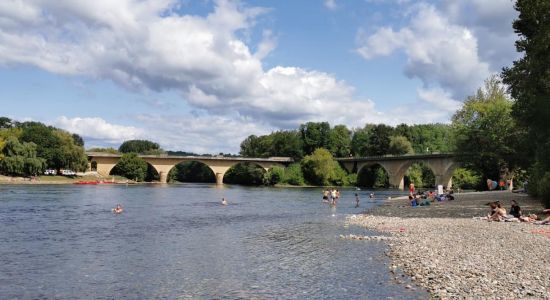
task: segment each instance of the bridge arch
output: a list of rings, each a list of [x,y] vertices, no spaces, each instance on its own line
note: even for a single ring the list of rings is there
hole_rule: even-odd
[[[198,160],[183,160],[180,162],[175,164],[171,167],[167,173],[167,182],[173,178],[180,182],[191,182],[212,183],[216,183],[216,176],[213,169],[209,165],[202,161]],[[196,178],[192,178],[193,175]]]
[[[389,180],[389,173],[382,163],[375,162],[371,162],[363,164],[358,168],[357,173],[357,185],[362,187],[375,188],[385,187],[386,188],[390,185]]]

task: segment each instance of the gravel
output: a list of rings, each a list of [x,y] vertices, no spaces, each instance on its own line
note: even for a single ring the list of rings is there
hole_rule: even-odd
[[[514,299],[518,298],[537,299],[550,299],[550,226],[540,226],[522,223],[489,222],[462,218],[407,218],[365,215],[352,215],[346,220],[351,225],[359,225],[392,237],[388,240],[384,239],[389,246],[389,255],[392,259],[390,273],[400,269],[412,278],[413,282],[429,291],[432,297],[438,299]],[[360,239],[346,236],[342,238]]]

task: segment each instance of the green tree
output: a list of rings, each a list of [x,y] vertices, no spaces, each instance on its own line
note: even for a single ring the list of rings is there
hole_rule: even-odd
[[[453,185],[462,189],[479,189],[484,187],[485,183],[483,183],[480,175],[473,171],[463,168],[457,168],[453,174]]]
[[[305,180],[312,184],[324,186],[334,184],[342,181],[342,176],[347,175],[342,170],[338,162],[334,160],[332,155],[327,149],[319,148],[310,155],[306,156],[301,162],[302,170]]]
[[[359,186],[371,188],[389,188],[389,177],[387,173],[382,166],[378,165],[371,165],[373,166],[364,167],[360,170],[357,176],[357,185]]]
[[[358,128],[354,130],[351,142],[351,151],[352,155],[357,156],[367,156],[367,148],[369,144],[369,139],[373,129],[376,126],[373,124],[367,124],[362,128]]]
[[[160,147],[160,145],[151,141],[145,140],[130,140],[122,143],[118,150],[121,153],[126,153],[149,154],[160,154],[164,152]]]
[[[271,146],[268,152],[269,156],[288,157],[298,160],[303,157],[303,147],[301,138],[300,134],[296,131],[279,131],[271,134]]]
[[[147,175],[148,164],[141,158],[135,153],[127,153],[123,154],[119,161],[116,165],[111,172],[111,174],[123,176],[129,179],[139,181],[143,181]]]
[[[22,131],[19,141],[26,142],[32,142],[36,144],[37,157],[44,158],[48,168],[53,168],[58,170],[63,169],[70,169],[76,171],[85,171],[87,164],[87,159],[83,147],[76,144],[73,135],[63,130],[36,122],[25,122],[18,125]]]
[[[490,178],[494,180],[503,177],[511,177],[518,164],[518,154],[515,145],[521,142],[523,134],[518,128],[511,114],[512,102],[507,96],[503,88],[496,77],[492,77],[485,81],[485,86],[477,91],[476,95],[468,97],[463,106],[452,118],[452,122],[456,143],[456,152],[458,160],[467,168],[479,173],[486,179]]]
[[[37,175],[43,171],[45,166],[45,160],[36,157],[36,145],[33,143],[21,143],[14,137],[9,137],[5,142],[2,152],[3,159],[0,162],[0,172],[10,175],[22,176]]]
[[[388,154],[390,142],[390,136],[393,135],[393,127],[383,124],[379,124],[374,126],[371,132],[369,137],[368,142],[366,149],[366,156],[376,156]]]
[[[265,184],[265,178],[264,174],[265,170],[261,167],[255,164],[249,163],[238,163],[232,167],[225,173],[224,178],[225,183],[233,184],[248,185],[261,185]]]
[[[305,183],[304,177],[300,163],[294,163],[285,168],[282,183],[299,186],[304,185]]]
[[[329,145],[330,126],[328,122],[308,122],[308,123],[300,125],[300,132],[302,139],[303,146],[303,150],[304,154],[308,155],[313,153],[316,149],[321,148],[328,149]]]
[[[537,0],[516,0],[515,8],[519,13],[519,17],[513,22],[513,27],[519,38],[516,42],[516,50],[524,55],[514,62],[512,68],[505,68],[502,74],[504,83],[508,85],[510,94],[516,100],[513,107],[513,115],[515,119],[527,132],[528,138],[525,142],[528,148],[520,152],[526,159],[525,163],[532,166],[529,191],[536,195],[541,195],[545,201],[545,206],[550,207],[550,192],[544,193],[547,189],[537,189],[545,179],[550,177],[550,127],[548,123],[550,119],[550,47],[550,2]]]
[[[101,152],[113,154],[119,154],[118,150],[111,147],[107,147],[109,148],[91,148],[86,151],[89,152]]]
[[[414,153],[411,143],[405,136],[391,136],[388,150],[388,154],[399,155],[407,154],[411,154]]]
[[[347,157],[351,152],[351,131],[344,125],[338,125],[333,127],[330,131],[328,145],[329,149],[333,156],[338,157]]]

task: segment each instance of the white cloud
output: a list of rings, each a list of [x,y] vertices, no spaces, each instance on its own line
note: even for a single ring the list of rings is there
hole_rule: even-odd
[[[325,7],[326,7],[331,10],[335,10],[337,7],[336,0],[325,0],[324,3]]]
[[[419,100],[421,100],[435,109],[447,113],[453,113],[462,107],[462,102],[452,99],[450,93],[439,88],[429,89],[421,89],[423,88],[417,90]]]
[[[188,103],[213,115],[224,117],[233,116],[254,120],[266,126],[294,127],[302,122],[312,120],[327,120],[349,124],[384,121],[383,116],[375,110],[373,102],[367,99],[356,99],[350,86],[327,73],[293,67],[278,66],[269,70],[263,70],[262,61],[275,47],[276,43],[272,31],[264,30],[262,39],[256,47],[255,54],[238,36],[239,32],[250,30],[258,16],[267,10],[248,7],[225,0],[216,0],[214,11],[206,16],[179,15],[172,12],[174,1],[123,0],[115,1],[105,0],[76,2],[67,0],[53,1],[28,0],[29,11],[39,11],[33,23],[29,23],[27,18],[14,18],[15,8],[7,7],[0,11],[0,18],[10,19],[15,26],[9,27],[0,25],[0,65],[32,65],[54,73],[69,75],[79,75],[111,80],[131,90],[177,90]]]
[[[472,32],[466,27],[454,24],[433,5],[422,4],[416,6],[408,25],[396,31],[391,28],[384,27],[369,36],[360,31],[358,38],[360,46],[356,51],[366,59],[372,59],[376,57],[389,55],[397,50],[401,50],[407,55],[407,64],[404,71],[407,76],[419,78],[424,84],[426,88],[441,87],[450,91],[453,97],[462,99],[467,95],[473,93],[476,89],[490,74],[489,64],[481,59],[479,55],[478,41]]]
[[[69,118],[65,116],[60,116],[53,124],[72,133],[75,133],[80,135],[87,140],[99,140],[111,144],[119,144],[125,140],[136,139],[144,136],[144,130],[131,126],[126,126],[111,124],[99,117],[89,117],[81,118],[79,117]]]

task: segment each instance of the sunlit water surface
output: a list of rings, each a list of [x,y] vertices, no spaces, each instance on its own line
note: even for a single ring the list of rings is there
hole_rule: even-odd
[[[411,290],[395,282],[388,270],[389,259],[385,255],[386,245],[380,242],[339,240],[339,234],[374,234],[363,229],[345,226],[345,217],[381,203],[389,192],[377,192],[377,200],[368,199],[368,192],[360,190],[361,208],[355,208],[355,190],[345,190],[337,207],[332,209],[321,202],[321,189],[250,188],[234,186],[186,185],[110,186],[74,186],[62,185],[0,186],[0,299],[150,299],[154,298],[181,299],[383,299],[427,298],[426,292],[420,289]],[[126,208],[122,215],[114,215],[110,209],[119,202]],[[219,205],[222,197],[228,198],[229,206]]]

